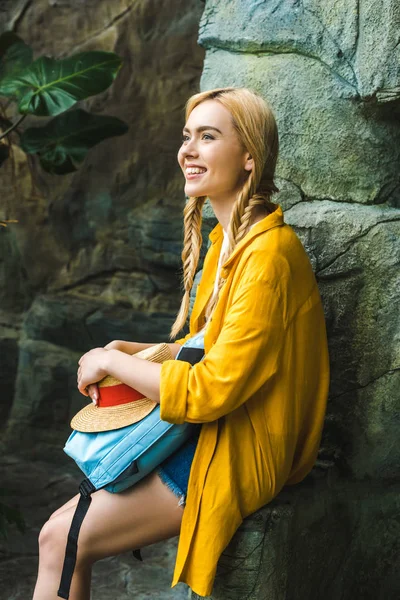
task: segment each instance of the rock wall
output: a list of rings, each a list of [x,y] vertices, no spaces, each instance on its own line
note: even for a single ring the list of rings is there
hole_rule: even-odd
[[[18,225],[0,230],[0,383],[2,387],[1,420],[9,425],[2,435],[8,446],[28,448],[31,455],[61,456],[57,453],[68,432],[68,419],[83,403],[76,389],[76,365],[80,354],[115,337],[155,342],[165,340],[180,301],[179,278],[183,204],[182,181],[175,159],[186,98],[197,89],[205,49],[201,89],[242,84],[258,90],[271,102],[277,118],[281,145],[277,168],[278,200],[310,255],[322,294],[328,327],[332,380],[324,434],[316,467],[300,485],[284,489],[272,503],[245,520],[221,559],[212,600],[373,600],[399,598],[399,448],[397,442],[399,402],[399,238],[400,224],[399,159],[400,147],[399,4],[393,0],[354,0],[325,3],[320,0],[273,2],[227,0],[116,1],[91,0],[54,2],[21,0],[5,2],[0,17],[4,29],[14,28],[39,53],[63,55],[93,47],[114,50],[124,57],[124,65],[112,89],[86,103],[92,110],[120,116],[131,125],[127,136],[107,141],[92,150],[79,173],[63,178],[48,177],[34,166],[32,179],[25,156],[15,148],[15,176],[7,163],[2,167],[3,217],[20,219]],[[205,235],[215,222],[208,205],[205,209]],[[196,44],[197,26],[203,10],[199,38],[200,48]]]
[[[328,328],[331,368],[331,387],[324,434],[316,467],[300,485],[284,488],[272,503],[245,520],[221,558],[212,600],[308,600],[393,599],[399,597],[400,585],[397,576],[400,555],[398,419],[400,404],[399,294],[400,290],[400,197],[399,176],[400,140],[399,3],[391,0],[378,3],[373,0],[326,2],[319,0],[272,2],[229,0],[207,0],[200,24],[199,43],[207,50],[200,89],[233,85],[250,87],[262,93],[275,110],[280,136],[280,154],[277,166],[277,184],[281,191],[275,198],[283,207],[286,221],[295,229],[311,258],[323,300]]]
[[[204,5],[197,0],[119,0],[111,3],[99,0],[48,2],[44,0],[5,2],[0,13],[0,30],[14,29],[34,49],[35,57],[45,54],[60,57],[91,49],[115,50],[123,59],[123,65],[112,87],[83,104],[93,112],[118,116],[129,124],[129,132],[124,136],[107,140],[91,150],[83,166],[76,174],[60,177],[47,175],[35,164],[30,169],[25,155],[14,145],[15,173],[9,161],[2,166],[2,196],[0,218],[18,219],[18,224],[0,228],[0,367],[2,440],[10,447],[28,450],[30,455],[62,456],[62,445],[70,431],[69,419],[82,405],[83,398],[76,388],[77,361],[84,352],[115,339],[158,342],[167,340],[170,328],[179,307],[184,181],[176,159],[184,117],[184,104],[187,98],[198,90],[204,52],[196,43],[199,21]]]

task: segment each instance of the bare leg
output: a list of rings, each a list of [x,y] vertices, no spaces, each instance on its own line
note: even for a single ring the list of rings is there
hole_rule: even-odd
[[[70,600],[90,600],[90,580],[91,568],[94,562],[105,557],[112,556],[134,549],[143,547],[179,534],[184,507],[178,506],[179,500],[161,480],[157,474],[153,472],[133,487],[119,494],[113,494],[100,490],[93,495],[91,504],[80,531],[77,561],[71,588]],[[57,591],[59,586],[68,531],[78,498],[76,496],[55,512],[42,529],[39,539],[40,552],[38,577],[34,593],[33,600],[57,600]]]

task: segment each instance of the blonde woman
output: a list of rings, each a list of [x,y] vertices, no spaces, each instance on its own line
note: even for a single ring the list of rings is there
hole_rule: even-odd
[[[152,345],[118,341],[90,351],[79,360],[78,389],[96,402],[98,395],[97,383],[108,373],[160,404],[161,418],[172,423],[190,422],[199,425],[193,438],[137,485],[120,494],[97,491],[80,533],[77,562],[70,595],[71,600],[89,600],[91,566],[97,560],[180,535],[172,586],[183,580],[200,596],[211,595],[218,559],[244,518],[272,500],[284,486],[299,483],[312,468],[319,448],[328,392],[329,366],[324,315],[316,281],[307,255],[292,228],[285,223],[281,207],[270,200],[277,188],[273,181],[278,152],[278,131],[272,110],[263,98],[247,88],[222,88],[196,94],[189,99],[178,161],[185,178],[185,194],[190,197],[184,209],[183,296],[180,309],[170,334],[170,347],[174,357],[189,339],[204,349],[204,358],[193,366],[183,360],[168,360],[161,365],[131,355]],[[56,600],[64,556],[66,539],[78,495],[52,515],[40,534],[39,572],[34,600]],[[207,197],[219,222],[209,236],[212,243],[206,256],[190,320],[190,332],[185,338],[175,339],[187,320],[190,293],[198,264],[201,242],[202,208]]]

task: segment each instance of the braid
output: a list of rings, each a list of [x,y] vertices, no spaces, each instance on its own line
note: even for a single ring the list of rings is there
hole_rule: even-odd
[[[206,200],[206,196],[190,197],[184,208],[184,240],[183,249],[181,254],[183,274],[183,283],[184,293],[178,314],[170,332],[170,339],[173,340],[185,325],[189,311],[190,301],[190,292],[193,286],[196,270],[198,265],[202,241],[201,227],[202,221],[202,209]]]

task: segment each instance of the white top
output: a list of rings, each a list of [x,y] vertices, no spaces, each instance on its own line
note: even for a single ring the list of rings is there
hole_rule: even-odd
[[[223,228],[223,232],[224,238],[222,244],[218,262],[217,270],[215,280],[213,293],[212,298],[217,294],[217,290],[218,286],[219,276],[222,264],[222,257],[224,253],[227,249],[229,244],[229,240],[227,232]],[[198,332],[205,330],[208,321],[206,319],[206,322],[202,329]],[[257,224],[256,222],[250,226],[249,230]],[[211,302],[211,300],[208,301]]]

